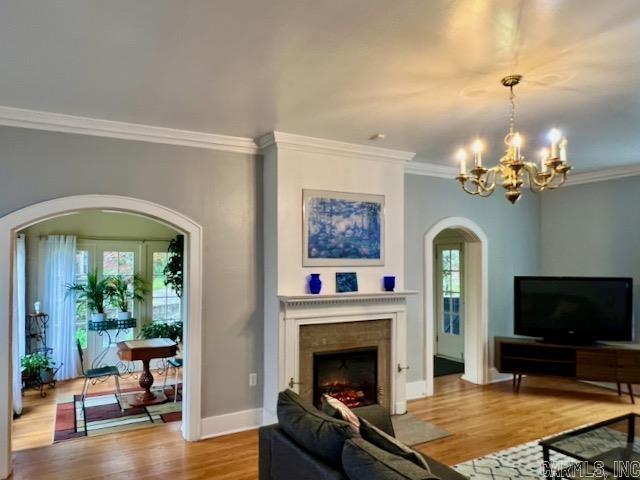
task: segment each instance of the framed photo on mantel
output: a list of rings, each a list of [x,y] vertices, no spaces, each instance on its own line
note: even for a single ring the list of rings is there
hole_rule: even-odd
[[[384,266],[384,211],[385,197],[381,195],[336,192],[304,189],[303,194],[303,266]]]

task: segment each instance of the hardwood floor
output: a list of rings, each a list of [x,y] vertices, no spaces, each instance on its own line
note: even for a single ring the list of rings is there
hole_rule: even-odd
[[[74,394],[78,394],[82,391],[83,379],[77,379],[59,382],[54,390],[45,386],[46,397],[40,397],[39,392],[31,389],[25,391],[23,397],[23,411],[21,417],[13,421],[12,446],[14,452],[32,448],[52,446],[54,431],[56,405],[64,401],[69,401]],[[104,382],[90,387],[89,394],[116,390],[114,381],[111,377]],[[120,378],[121,389],[139,388],[138,378]],[[155,382],[160,385],[165,379],[154,372]],[[170,377],[169,384],[173,383],[173,371]],[[178,378],[180,382],[181,375]]]
[[[451,436],[422,445],[418,449],[448,464],[454,464],[570,428],[629,412],[639,410],[624,397],[619,398],[615,392],[572,381],[557,379],[525,378],[519,394],[512,393],[510,382],[479,386],[466,383],[453,376],[436,378],[436,396],[411,402],[409,412],[452,432]],[[182,442],[178,424],[167,425],[124,433],[70,441],[45,448],[23,450],[14,454],[14,479],[21,479],[150,479],[154,478],[243,480],[257,478],[257,432],[253,431],[192,443]]]

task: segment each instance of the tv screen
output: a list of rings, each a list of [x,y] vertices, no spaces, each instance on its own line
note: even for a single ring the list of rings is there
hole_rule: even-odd
[[[577,339],[589,341],[633,341],[632,298],[633,282],[631,278],[558,277],[515,277],[515,334],[556,339]]]

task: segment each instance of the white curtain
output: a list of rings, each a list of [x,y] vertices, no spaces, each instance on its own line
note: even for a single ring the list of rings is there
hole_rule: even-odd
[[[52,358],[57,367],[61,366],[56,376],[57,381],[79,377],[79,360],[76,346],[75,301],[73,295],[66,296],[66,285],[75,283],[76,269],[76,236],[51,235],[41,240],[39,260],[43,269],[41,297],[43,311],[49,315],[49,325],[47,333],[47,342],[52,349]]]
[[[12,303],[13,311],[12,335],[13,373],[13,409],[16,414],[20,415],[22,412],[22,384],[20,364],[20,358],[25,355],[26,341],[25,320],[26,314],[26,274],[25,270],[26,264],[26,259],[25,236],[21,234],[16,236],[13,260],[13,299]]]

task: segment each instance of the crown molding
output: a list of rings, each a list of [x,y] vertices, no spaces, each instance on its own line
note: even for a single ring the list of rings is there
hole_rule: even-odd
[[[285,149],[304,152],[310,152],[328,154],[333,154],[351,158],[404,163],[411,161],[415,156],[414,152],[382,148],[325,139],[281,132],[277,131],[273,131],[258,138],[256,142],[260,151],[275,144],[278,149]]]
[[[257,147],[255,141],[250,138],[230,136],[146,125],[142,124],[130,123],[48,112],[23,109],[5,106],[0,106],[0,125],[58,132],[88,135],[165,144],[253,154],[257,154]]]
[[[604,181],[636,176],[640,175],[640,165],[629,165],[625,166],[584,172],[582,173],[571,174],[568,178],[564,186],[565,187]]]
[[[407,163],[405,166],[405,174],[428,176],[440,178],[455,179],[458,171],[455,167],[451,166],[434,164],[416,161],[416,162]]]

